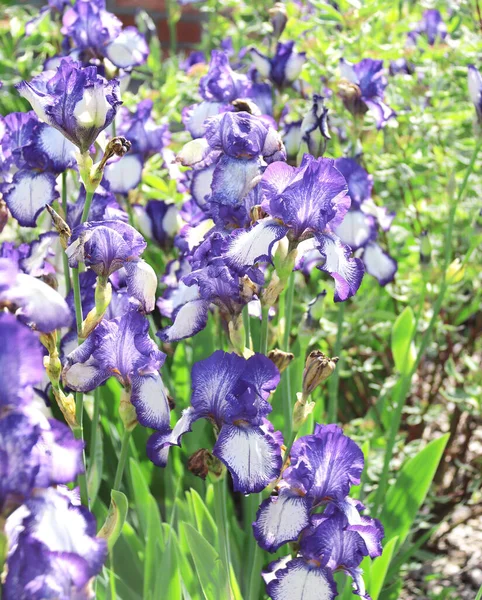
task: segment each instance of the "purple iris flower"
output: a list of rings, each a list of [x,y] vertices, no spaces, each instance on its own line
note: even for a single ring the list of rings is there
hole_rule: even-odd
[[[278,42],[275,54],[271,59],[254,48],[251,49],[251,56],[255,66],[261,76],[272,81],[277,87],[282,88],[290,84],[297,79],[300,74],[306,59],[306,53],[296,53],[294,50],[294,40],[287,42]]]
[[[179,67],[188,73],[194,65],[205,64],[206,60],[204,52],[200,51],[192,51],[189,55],[182,63],[180,63]]]
[[[7,519],[6,528],[9,544],[7,563],[7,575],[4,586],[4,592],[6,600],[20,599],[39,600],[51,599],[68,600],[75,598],[79,600],[88,600],[92,597],[89,585],[93,577],[99,573],[107,556],[107,545],[105,540],[96,537],[96,519],[88,510],[81,506],[76,493],[61,486],[44,490],[30,499]]]
[[[105,10],[105,3],[101,2],[84,0],[77,0],[74,5],[66,11],[63,17],[63,24],[62,33],[71,38],[76,48],[82,50],[88,50],[99,56],[103,56],[105,48],[109,43],[114,41],[120,34],[122,30],[122,22],[113,14]]]
[[[22,226],[35,226],[37,217],[47,204],[51,204],[57,197],[55,176],[74,165],[76,147],[58,131],[45,123],[40,122],[35,113],[32,111],[27,113],[12,113],[3,118],[3,126],[0,130],[0,141],[3,157],[0,174],[5,182],[0,186],[5,200],[12,214]]]
[[[20,271],[16,262],[12,260],[1,258],[0,263],[0,303],[7,307],[23,322],[43,333],[48,333],[60,328],[69,326],[71,322],[71,316],[68,305],[59,293],[41,280]]]
[[[134,113],[132,113],[123,107],[119,110],[116,121],[117,125],[116,133],[125,137],[131,142],[130,154],[137,154],[141,155],[144,161],[155,154],[158,154],[170,141],[170,135],[168,125],[157,125],[152,117],[153,102],[149,98],[140,102],[137,106]]]
[[[478,69],[473,65],[468,65],[468,85],[469,95],[471,100],[475,107],[478,121],[482,123],[482,77]]]
[[[7,406],[18,407],[26,406],[33,400],[33,387],[41,381],[44,371],[42,362],[43,358],[42,347],[36,335],[25,325],[19,322],[11,313],[0,312],[0,339],[9,342],[0,344],[0,359],[2,366],[0,373],[0,406],[3,411]],[[0,287],[2,276],[0,270]],[[12,378],[12,373],[17,374]]]
[[[83,471],[82,458],[83,442],[75,439],[69,427],[53,419],[48,419],[39,411],[33,408],[29,410],[8,410],[0,419],[0,457],[2,455],[0,485],[0,514],[10,510],[30,497],[34,490],[71,482]]]
[[[79,262],[83,262],[94,270],[98,276],[107,278],[114,272],[124,266],[128,262],[138,259],[147,245],[143,237],[130,225],[117,220],[84,223],[73,230],[67,252],[70,266],[74,268],[78,267]]]
[[[155,241],[162,248],[166,248],[170,247],[175,236],[179,232],[180,226],[180,212],[178,206],[174,204],[169,204],[161,200],[150,200],[145,207],[138,205],[134,207],[138,223],[141,230],[147,237]]]
[[[353,250],[364,249],[357,253],[363,261],[366,272],[378,279],[380,285],[385,285],[393,280],[397,271],[397,262],[376,243],[379,227],[384,231],[388,231],[396,213],[389,213],[384,207],[376,206],[371,197],[373,182],[372,178],[354,159],[344,158],[335,160],[335,166],[346,178],[348,185],[348,192],[352,200],[352,205],[349,211],[335,231],[344,244],[348,244]]]
[[[447,28],[439,11],[435,9],[430,9],[425,11],[421,20],[416,24],[408,35],[408,39],[411,44],[417,44],[417,39],[421,36],[425,36],[430,46],[434,45],[438,38],[444,40],[447,35]]]
[[[84,342],[66,357],[66,364],[63,374],[64,383],[72,389],[85,392],[93,390],[112,376],[116,377],[130,395],[130,400],[136,411],[138,421],[144,426],[163,432],[169,430],[169,407],[159,370],[165,360],[165,356],[149,336],[149,323],[145,316],[138,311],[136,306],[132,305],[122,317],[110,320],[103,319]]]
[[[192,406],[185,410],[172,432],[168,435],[154,434],[148,444],[148,454],[153,462],[162,466],[166,465],[168,448],[172,445],[179,445],[183,434],[191,430],[191,425],[200,418],[208,418],[213,424],[217,437],[212,453],[226,465],[233,478],[234,490],[245,494],[259,492],[278,476],[281,468],[281,446],[279,433],[275,433],[265,417],[273,410],[267,399],[279,382],[279,371],[264,355],[256,354],[247,360],[235,354],[230,354],[219,350],[213,353],[210,357],[195,364],[192,370]]]
[[[97,73],[97,68],[92,66],[84,68],[78,63],[69,59],[62,59],[56,72],[48,71],[36,76],[29,82],[24,81],[16,86],[20,94],[28,100],[39,118],[58,130],[85,154],[101,132],[113,121],[118,107],[121,103],[119,96],[119,82],[115,79],[108,82]]]
[[[144,161],[140,154],[129,154],[121,158],[116,158],[108,162],[104,169],[103,185],[114,193],[127,195],[129,191],[135,189],[140,184],[142,177],[143,165]]]
[[[390,62],[389,69],[389,74],[392,76],[399,74],[412,75],[415,71],[415,66],[404,58],[399,58]]]
[[[225,52],[214,50],[211,55],[211,59],[208,73],[200,80],[200,93],[204,100],[212,102],[230,103],[237,99],[246,98],[249,94],[251,83],[249,78],[245,75],[239,74],[231,69],[228,56]]]
[[[376,121],[377,129],[384,127],[388,120],[395,116],[395,112],[384,102],[385,89],[388,83],[383,73],[383,60],[364,59],[353,66],[341,58],[340,63],[341,74],[345,81],[340,84],[340,93],[347,109],[354,115],[362,115],[370,109]]]
[[[127,222],[128,218],[127,214],[120,206],[116,199],[115,195],[111,191],[107,190],[102,186],[98,186],[94,193],[89,213],[89,222],[106,221],[114,221],[112,220]],[[84,187],[82,186],[79,192],[78,200],[74,203],[68,203],[67,208],[67,222],[72,230],[81,224],[81,218],[86,198],[86,192]]]
[[[136,27],[126,27],[121,32],[114,40],[109,43],[105,49],[105,56],[117,67],[123,69],[129,69],[133,67],[139,66],[145,63],[149,55],[149,49],[145,37],[140,33]]]

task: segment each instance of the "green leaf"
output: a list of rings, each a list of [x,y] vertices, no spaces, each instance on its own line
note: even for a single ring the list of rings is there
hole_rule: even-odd
[[[179,545],[174,531],[166,524],[164,525],[168,528],[167,539],[168,537],[167,546],[162,554],[162,559],[157,571],[154,599],[161,598],[169,598],[169,600],[181,600],[182,596],[182,585],[181,570],[179,566],[178,554],[180,553]],[[182,563],[189,565],[187,557]]]
[[[408,374],[414,365],[416,358],[416,351],[413,343],[413,339],[415,332],[415,317],[411,307],[406,307],[396,320],[393,326],[392,331],[391,348],[396,368],[401,374]]]
[[[404,542],[410,530],[412,524],[427,494],[448,440],[449,433],[431,442],[414,457],[407,461],[401,469],[395,482],[389,489],[386,496],[382,513],[380,518],[385,528],[385,537],[387,542],[398,535],[397,548]]]
[[[155,567],[159,564],[161,556],[160,549],[160,544],[163,543],[163,535],[161,519],[159,509],[154,498],[150,495],[148,499],[146,543],[144,561],[144,600],[151,600],[156,597],[154,596],[155,578]]]
[[[91,462],[88,474],[88,479],[87,483],[88,487],[88,493],[90,500],[92,506],[95,502],[102,479],[103,469],[103,450],[102,429],[99,425],[97,428],[97,441],[95,449],[95,456],[90,458]]]
[[[372,600],[378,600],[385,581],[389,566],[391,562],[398,540],[398,536],[394,536],[384,547],[382,555],[374,560],[372,563],[370,571],[370,580],[368,585],[367,583],[368,590]]]
[[[200,533],[189,524],[183,522],[182,526],[188,542],[190,551],[194,562],[196,571],[204,596],[208,600],[215,598],[224,597],[222,590],[227,590],[227,581],[226,574],[219,556],[215,549],[204,539]]]
[[[128,501],[126,496],[122,492],[115,490],[111,490],[111,503],[107,517],[105,522],[98,534],[98,536],[107,540],[109,551],[111,551],[120,535],[127,516],[128,508]]]
[[[213,547],[216,543],[218,533],[217,532],[217,527],[211,514],[198,493],[193,488],[191,491],[192,506],[196,521],[197,529],[201,534]]]
[[[131,482],[131,486],[135,503],[135,507],[144,538],[147,538],[148,528],[150,494],[148,485],[139,465],[132,457],[129,462],[129,471]]]

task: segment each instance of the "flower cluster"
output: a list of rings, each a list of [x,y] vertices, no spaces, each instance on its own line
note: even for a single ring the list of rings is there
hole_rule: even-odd
[[[383,537],[383,528],[378,521],[362,514],[365,508],[360,502],[348,496],[351,486],[359,484],[364,463],[363,454],[359,447],[335,425],[316,425],[314,434],[298,438],[291,449],[289,466],[284,470],[273,494],[260,505],[253,527],[254,534],[259,545],[268,552],[274,552],[288,542],[295,543],[295,557],[288,556],[272,563],[264,574],[268,595],[274,600],[287,600],[295,596],[295,591],[302,588],[309,597],[335,598],[337,594],[333,573],[341,569],[353,578],[355,593],[364,598],[369,598],[365,591],[360,564],[365,556],[375,557],[381,554],[381,541]]]

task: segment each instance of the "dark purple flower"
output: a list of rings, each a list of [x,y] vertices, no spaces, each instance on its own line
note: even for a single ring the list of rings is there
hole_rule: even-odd
[[[111,274],[122,267],[128,262],[137,260],[146,247],[146,243],[143,237],[130,225],[117,220],[84,223],[73,230],[69,246],[66,251],[69,258],[70,267],[76,267],[82,262],[93,269],[97,275],[107,278]]]
[[[281,448],[279,442],[264,418],[273,410],[267,399],[279,382],[279,372],[272,362],[263,355],[256,354],[247,360],[235,354],[217,351],[208,358],[195,364],[192,370],[192,406],[184,412],[171,434],[167,435],[153,435],[148,445],[148,454],[153,462],[165,466],[169,445],[179,445],[182,435],[190,430],[192,423],[201,418],[207,418],[212,421],[218,434],[213,454],[223,462],[231,473],[235,490],[247,494],[261,491],[278,476],[281,466]]]
[[[245,98],[249,95],[249,91],[251,82],[247,76],[234,72],[229,65],[229,58],[225,52],[214,50],[212,53],[208,73],[200,80],[200,93],[204,100],[212,102],[230,103],[239,98]]]
[[[348,194],[352,201],[351,208],[358,208],[363,202],[371,197],[373,185],[373,177],[367,173],[367,171],[352,158],[340,158],[335,160],[334,166],[343,174],[348,186]]]
[[[33,387],[41,381],[44,373],[42,347],[36,335],[25,325],[21,323],[12,315],[5,312],[0,312],[0,339],[6,341],[0,345],[0,361],[2,365],[0,372],[0,406],[3,411],[7,406],[22,407],[28,405],[33,399]],[[2,287],[3,274],[0,270],[0,294]]]
[[[281,88],[290,84],[298,78],[306,59],[306,53],[296,53],[294,50],[294,40],[287,42],[278,42],[275,54],[272,58],[267,57],[254,48],[251,49],[251,56],[255,66],[262,77],[269,79],[276,85]]]
[[[52,485],[69,483],[75,479],[77,475],[83,471],[82,458],[83,442],[75,439],[69,427],[53,419],[47,420],[40,411],[33,408],[28,411],[15,410],[4,412],[0,420],[0,514],[27,500],[35,489],[46,488]]]
[[[138,421],[144,426],[163,431],[169,430],[169,407],[159,370],[166,358],[149,336],[149,324],[147,318],[132,305],[122,317],[111,320],[102,320],[84,342],[67,356],[63,376],[66,386],[78,391],[90,391],[101,385],[111,376],[116,377],[130,395],[130,400],[136,410]]]
[[[429,45],[433,46],[437,40],[437,38],[444,40],[447,35],[447,28],[439,11],[435,9],[430,9],[425,11],[421,20],[416,24],[408,35],[409,43],[416,44],[418,37],[422,35],[426,37]]]
[[[273,552],[286,542],[296,540],[300,534],[310,523],[310,512],[316,507],[330,501],[344,501],[352,485],[358,485],[364,462],[363,454],[359,447],[349,438],[343,435],[342,430],[334,425],[317,425],[314,434],[300,438],[292,445],[290,466],[283,472],[279,494],[264,501],[259,508],[256,520],[253,526],[254,534],[260,546],[268,551]]]
[[[401,58],[390,61],[389,70],[389,74],[392,76],[399,74],[412,75],[415,71],[415,66],[404,58]]]
[[[366,58],[353,66],[343,59],[340,60],[340,68],[341,74],[344,79],[340,84],[340,93],[347,109],[354,115],[361,115],[370,110],[375,118],[378,130],[384,127],[388,120],[395,116],[395,112],[384,102],[384,97],[387,81],[383,73],[383,61]]]
[[[82,0],[77,0],[74,5],[64,13],[62,33],[72,39],[75,47],[81,50],[88,50],[99,56],[103,56],[107,45],[117,39],[121,33],[122,29],[122,22],[113,14],[105,10],[105,5],[94,1]]]
[[[205,64],[206,60],[204,52],[200,51],[192,51],[185,60],[180,63],[179,67],[188,73],[194,65],[201,64]]]
[[[89,213],[89,222],[106,221],[110,221],[114,220],[127,222],[128,216],[126,212],[122,210],[116,199],[114,193],[105,189],[101,186],[98,186],[94,193]],[[68,203],[67,210],[67,222],[72,230],[81,224],[81,218],[86,198],[86,193],[85,189],[82,185],[76,203]]]
[[[9,544],[7,563],[7,575],[4,586],[5,600],[44,600],[48,599],[67,600],[87,600],[92,597],[88,588],[91,579],[99,573],[107,556],[107,545],[105,540],[96,537],[96,522],[94,516],[86,509],[79,504],[76,494],[63,487],[44,490],[28,501],[8,518],[6,528]]]
[[[0,259],[0,303],[5,304],[21,320],[40,332],[48,333],[60,328],[69,326],[71,322],[71,315],[67,304],[62,296],[55,290],[41,280],[19,271],[18,266],[14,261],[7,259]]]
[[[328,127],[328,110],[324,105],[324,97],[314,93],[312,104],[310,111],[306,114],[301,123],[300,132],[301,140],[306,146],[308,153],[316,158],[323,155],[327,144],[327,140],[331,139]]]
[[[153,103],[150,99],[146,99],[138,104],[134,113],[129,112],[128,110],[122,107],[119,111],[116,119],[117,125],[116,134],[126,137],[131,143],[131,147],[130,154],[140,154],[144,161],[151,156],[160,152],[170,141],[170,135],[168,125],[157,125],[151,116]]]
[[[105,129],[113,120],[118,107],[121,103],[118,94],[119,82],[114,79],[108,82],[97,73],[97,68],[92,66],[84,68],[70,59],[63,59],[56,72],[48,71],[36,76],[29,82],[24,81],[16,86],[20,94],[28,100],[39,118],[58,130],[84,153],[88,151],[101,131]]]
[[[167,248],[171,245],[174,238],[180,228],[180,217],[178,205],[173,204],[169,204],[161,200],[150,200],[145,207],[138,205],[134,207],[138,223],[141,230],[146,236],[158,243],[161,248]]]

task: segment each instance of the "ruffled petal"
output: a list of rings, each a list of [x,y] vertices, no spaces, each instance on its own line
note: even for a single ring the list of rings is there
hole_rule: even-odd
[[[213,454],[223,462],[230,472],[233,479],[233,487],[235,491],[239,491],[245,494],[260,492],[279,475],[282,462],[281,449],[274,441],[272,437],[264,434],[260,427],[240,427],[233,425],[223,425],[213,450]]]
[[[363,256],[363,260],[367,273],[375,277],[379,281],[380,285],[385,285],[393,281],[398,268],[397,261],[384,251],[382,249],[378,244],[371,242],[366,247]]]
[[[260,261],[272,262],[272,251],[274,244],[282,238],[286,233],[288,229],[273,219],[268,217],[259,221],[249,230],[239,230],[239,234],[233,234],[229,243],[225,256],[227,265],[238,271],[244,272],[249,267],[253,266]]]
[[[183,411],[181,417],[177,422],[173,429],[167,433],[161,432],[156,432],[152,434],[147,443],[147,456],[154,464],[161,467],[165,467],[167,463],[169,448],[174,445],[180,446],[182,436],[186,433],[191,431],[191,426],[198,417],[193,408],[190,407]]]
[[[158,333],[159,337],[165,342],[170,342],[177,341],[194,336],[206,326],[208,317],[209,302],[200,299],[188,302],[178,309],[174,316],[174,321],[172,325],[162,330]]]
[[[126,27],[111,43],[107,45],[105,52],[108,59],[117,67],[125,69],[130,67],[139,66],[145,62],[149,53],[149,49],[143,35],[134,27]]]
[[[253,524],[253,529],[254,535],[259,545],[264,549],[270,552],[274,552],[286,542],[297,540],[303,529],[309,525],[309,515],[310,503],[308,499],[304,497],[291,494],[283,491],[276,497],[271,497],[262,502],[259,508],[256,516],[256,520]]]
[[[248,160],[222,156],[215,168],[211,187],[212,191],[211,201],[225,205],[232,206],[237,205],[249,192],[258,182],[261,174],[260,162],[257,158]]]
[[[126,281],[128,294],[140,302],[145,313],[153,312],[155,305],[155,297],[158,281],[154,269],[144,260],[141,259],[136,261],[127,262],[124,267],[127,274]]]
[[[285,567],[275,571],[276,578],[268,583],[267,588],[267,593],[272,600],[331,600],[335,598],[337,594],[336,585],[330,571],[322,568],[310,565],[301,558],[295,558],[287,563]]]
[[[159,430],[164,430],[169,428],[170,416],[170,411],[168,402],[163,383],[159,373],[151,373],[147,375],[132,375],[132,381],[131,402],[135,408],[138,421],[143,426]]]
[[[110,191],[117,193],[126,194],[131,190],[136,188],[139,184],[142,178],[143,161],[139,155],[126,155],[121,159],[106,166],[104,172],[104,179],[108,182]]]
[[[350,246],[353,251],[363,246],[376,237],[376,226],[373,218],[365,214],[362,211],[356,210],[354,211],[349,211],[345,216],[341,224],[336,228],[335,232],[342,242]]]
[[[28,227],[35,227],[37,218],[46,205],[50,205],[59,195],[55,188],[55,176],[50,173],[38,173],[26,170],[16,172],[11,184],[4,186],[3,197],[12,215],[16,218],[20,225]]]
[[[351,249],[345,245],[335,236],[325,234],[316,236],[318,243],[318,249],[324,260],[324,264],[317,267],[320,269],[329,273],[335,281],[335,293],[334,298],[336,302],[343,301],[355,294],[360,286],[364,272],[363,264],[360,259],[351,257]]]

